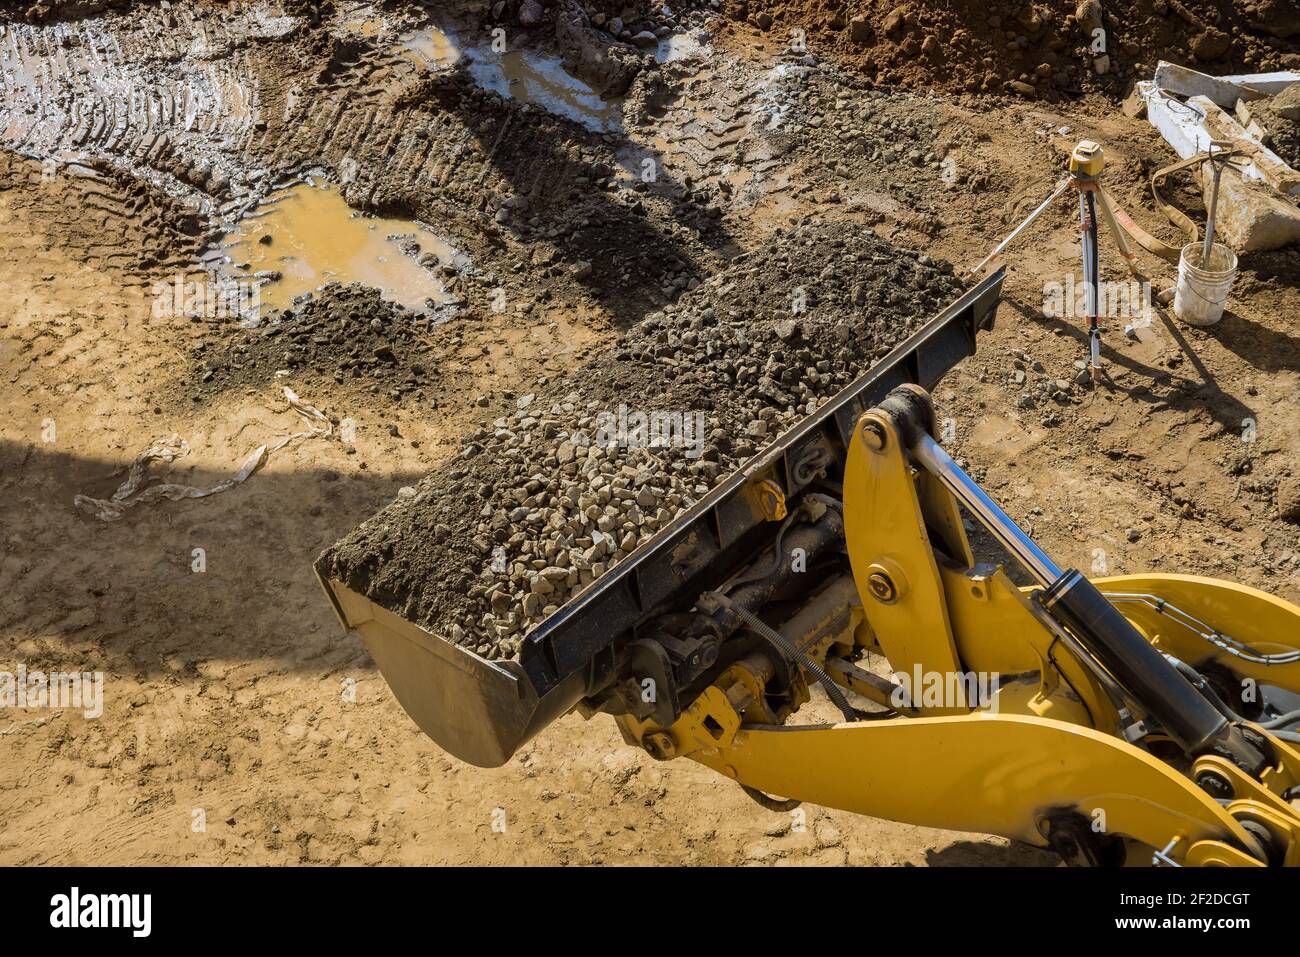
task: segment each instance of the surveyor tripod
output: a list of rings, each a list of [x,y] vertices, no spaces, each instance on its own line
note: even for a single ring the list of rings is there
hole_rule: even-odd
[[[1101,377],[1100,344],[1099,212],[1111,234],[1131,273],[1136,275],[1135,256],[1125,234],[1116,221],[1115,206],[1101,184],[1100,175],[1104,167],[1104,152],[1099,144],[1086,140],[1079,143],[1071,153],[1068,174],[1058,183],[1049,197],[1045,200],[977,265],[971,271],[978,274],[995,259],[1054,202],[1071,190],[1078,194],[1084,292],[1084,311],[1088,327],[1090,354],[1089,368],[1094,383]]]

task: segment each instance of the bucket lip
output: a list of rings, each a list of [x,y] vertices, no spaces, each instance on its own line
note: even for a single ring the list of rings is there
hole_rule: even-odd
[[[1236,272],[1238,265],[1238,256],[1229,246],[1216,242],[1212,244],[1212,251],[1223,250],[1228,256],[1228,267],[1223,269],[1206,269],[1201,266],[1194,265],[1189,259],[1189,253],[1195,255],[1199,258],[1200,253],[1203,248],[1203,242],[1186,243],[1182,248],[1180,258],[1180,268],[1185,268],[1195,273],[1203,275],[1207,278],[1216,277],[1220,279],[1225,279]]]

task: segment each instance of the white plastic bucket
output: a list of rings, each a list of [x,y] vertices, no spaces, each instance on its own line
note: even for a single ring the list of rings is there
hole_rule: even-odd
[[[1182,321],[1194,326],[1211,326],[1220,320],[1236,274],[1238,261],[1235,253],[1225,245],[1213,243],[1209,264],[1203,262],[1203,246],[1200,242],[1185,245],[1181,252],[1177,285],[1173,307],[1175,315]]]

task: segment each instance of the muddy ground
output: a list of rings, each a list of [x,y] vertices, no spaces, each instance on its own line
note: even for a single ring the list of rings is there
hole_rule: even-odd
[[[1016,0],[960,0],[942,3],[925,0],[828,2],[824,0],[742,0],[726,4],[729,18],[743,32],[758,32],[786,45],[792,32],[882,82],[954,92],[1011,93],[1058,102],[1092,91],[1122,95],[1135,79],[1146,78],[1159,59],[1184,63],[1214,74],[1261,72],[1267,62],[1295,68],[1300,15],[1288,0],[1130,0],[1124,3],[1080,2],[1035,3]]]
[[[1045,196],[1077,139],[1106,144],[1111,191],[1142,225],[1172,242],[1176,234],[1149,205],[1144,173],[1172,160],[1156,134],[1117,110],[1123,79],[1104,80],[1067,45],[1059,52],[1088,82],[1008,90],[1021,59],[987,49],[998,82],[974,90],[939,82],[947,71],[873,70],[843,36],[811,30],[803,51],[731,4],[643,16],[610,2],[591,9],[627,21],[616,67],[583,56],[594,40],[571,7],[506,4],[386,5],[338,3],[2,4],[0,46],[0,396],[0,667],[105,672],[103,716],[37,709],[0,711],[0,754],[11,773],[0,788],[0,863],[1051,863],[1043,854],[977,835],[938,832],[811,807],[804,822],[760,809],[730,783],[685,762],[659,763],[623,745],[609,719],[566,716],[496,771],[475,770],[444,755],[405,718],[357,640],[342,634],[312,574],[311,560],[487,430],[582,366],[611,361],[649,317],[694,296],[740,255],[773,249],[785,233],[861,232],[958,266],[971,264]],[[1225,576],[1300,600],[1300,349],[1297,251],[1248,256],[1224,321],[1206,331],[1184,327],[1158,307],[1149,326],[1106,328],[1107,383],[1096,389],[1075,381],[1086,338],[1075,320],[1044,315],[1044,291],[1078,266],[1073,213],[1064,204],[1033,226],[1012,258],[998,328],[935,391],[956,426],[955,453],[1062,563],[1117,572],[1157,569]],[[393,241],[440,289],[421,307],[405,310],[343,285],[252,317],[227,308],[159,309],[160,290],[198,270],[245,214],[304,176],[338,188],[355,210],[423,224],[440,242]],[[329,417],[332,434],[290,443],[245,483],[204,499],[141,505],[108,524],[75,509],[74,495],[110,496],[136,455],[164,436],[184,438],[189,455],[153,467],[166,480],[205,489],[229,477],[256,446],[302,429],[284,385]],[[555,72],[510,61],[449,64],[432,26],[477,49],[502,24],[514,50],[554,57],[620,102],[546,87]],[[1229,16],[1230,64],[1282,67],[1295,45]],[[1159,289],[1173,279],[1168,266],[1140,252]],[[1104,247],[1106,278],[1125,278],[1116,254]],[[1145,49],[1116,71],[1154,62]],[[253,281],[232,261],[223,279]]]

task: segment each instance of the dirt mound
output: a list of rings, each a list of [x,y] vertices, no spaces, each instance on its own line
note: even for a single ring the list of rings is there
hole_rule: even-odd
[[[1300,169],[1300,87],[1294,86],[1284,92],[1263,102],[1252,103],[1250,107],[1251,116],[1265,131],[1265,143],[1286,162],[1295,169]]]
[[[456,458],[319,558],[318,568],[384,605],[491,658],[512,656],[531,628],[644,542],[769,441],[854,378],[958,294],[962,284],[947,265],[890,244],[859,225],[824,223],[773,234],[771,243],[739,258],[695,291],[631,329],[613,352],[533,395],[521,396],[511,411],[471,436]],[[677,425],[667,437],[637,422],[638,413]]]
[[[296,309],[272,313],[265,324],[254,330],[232,332],[230,337],[213,346],[201,340],[189,348],[194,360],[190,397],[197,403],[229,388],[263,386],[275,382],[283,371],[293,374],[295,379],[323,385],[347,383],[351,388],[379,392],[394,400],[423,400],[436,375],[425,338],[428,321],[383,299],[372,287],[328,285]]]
[[[732,0],[727,7],[729,16],[780,38],[805,36],[812,51],[848,61],[880,81],[953,92],[1009,93],[1053,99],[1095,90],[1118,96],[1132,80],[1148,74],[1159,58],[1194,65],[1212,73],[1276,69],[1300,56],[1300,23],[1292,4],[1281,0],[1235,3],[1224,0],[1135,0],[1121,4],[1084,0],[1076,5],[977,0],[855,0],[849,3],[830,3],[825,0]]]

